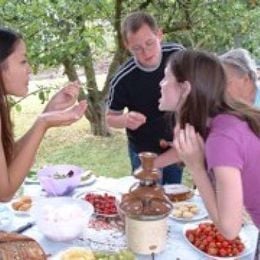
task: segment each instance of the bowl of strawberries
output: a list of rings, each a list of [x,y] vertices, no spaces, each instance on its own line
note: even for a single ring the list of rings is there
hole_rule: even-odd
[[[108,191],[104,190],[96,190],[92,191],[76,193],[74,196],[75,198],[79,198],[86,201],[94,206],[94,214],[98,217],[112,218],[118,216],[118,213],[117,206],[120,199],[118,195]]]

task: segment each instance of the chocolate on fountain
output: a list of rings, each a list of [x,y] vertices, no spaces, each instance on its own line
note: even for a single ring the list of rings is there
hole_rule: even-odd
[[[144,184],[147,183],[147,185],[153,184],[157,182],[160,178],[160,174],[158,170],[153,166],[154,162],[154,159],[158,156],[154,153],[148,152],[144,152],[139,154],[139,157],[142,163],[142,167],[137,169],[134,173],[134,175],[138,180],[139,178],[140,182]]]
[[[171,209],[171,208],[168,202],[158,199],[144,200],[146,199],[141,200],[133,197],[129,197],[128,199],[124,199],[120,206],[123,211],[127,214],[131,215],[150,216],[164,215],[168,213]]]
[[[140,185],[141,186],[137,187],[129,193],[123,195],[121,207],[126,213],[134,214],[151,215],[157,215],[166,214],[171,208],[169,205],[169,200],[164,191],[159,185],[144,186]]]
[[[156,154],[148,152],[140,153],[139,156],[142,162],[142,168],[139,168],[133,175],[141,181],[137,187],[136,184],[129,189],[129,193],[123,195],[122,200],[120,204],[120,208],[128,215],[143,216],[158,216],[168,214],[172,208],[171,203],[169,199],[166,195],[162,186],[157,183],[160,177],[160,173],[157,169],[153,168],[153,162],[156,157]]]

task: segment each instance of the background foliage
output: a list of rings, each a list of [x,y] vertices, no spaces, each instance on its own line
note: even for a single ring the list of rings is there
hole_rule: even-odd
[[[219,53],[235,47],[245,47],[259,59],[260,55],[258,27],[260,23],[260,0],[137,0],[133,1],[127,0],[25,0],[0,0],[0,23],[5,26],[9,26],[18,30],[25,36],[29,47],[29,54],[35,72],[46,68],[62,66],[69,80],[79,80],[78,69],[83,68],[85,77],[83,90],[80,98],[88,99],[89,109],[85,116],[89,119],[92,135],[110,136],[110,132],[105,123],[105,100],[108,92],[109,84],[112,75],[120,64],[127,58],[127,54],[123,47],[120,32],[120,25],[123,17],[133,11],[144,10],[151,13],[156,17],[164,31],[166,40],[182,43],[186,47],[204,49],[214,52]],[[101,61],[107,61],[109,65],[106,71],[107,75],[102,87],[98,88],[96,79],[95,64]],[[40,88],[39,98],[44,102],[49,93],[45,88]]]
[[[130,171],[127,156],[124,132],[116,130],[110,138],[103,138],[111,135],[111,130],[107,128],[104,118],[105,108],[105,102],[111,77],[119,65],[127,58],[128,54],[124,49],[120,34],[120,25],[123,18],[132,11],[144,10],[154,15],[158,21],[164,32],[165,40],[182,43],[185,47],[204,49],[220,54],[231,48],[240,47],[248,49],[256,58],[260,60],[260,36],[259,32],[260,18],[260,0],[98,0],[0,0],[0,25],[12,28],[19,31],[23,34],[28,46],[29,56],[35,73],[51,68],[63,68],[64,73],[69,80],[81,80],[83,84],[82,92],[80,97],[88,100],[89,108],[86,114],[87,120],[83,120],[74,127],[49,131],[41,148],[36,163],[36,167],[49,163],[56,163],[64,161],[65,156],[67,162],[78,164],[91,169],[105,176],[107,169],[114,176]],[[25,117],[14,111],[17,124],[16,135],[21,135],[29,124],[35,115],[33,103],[37,102],[29,93],[29,99],[19,103],[17,99],[13,101],[18,111],[22,109],[27,113]],[[36,111],[41,110],[44,102],[52,94],[51,90],[62,85],[55,80],[47,85],[40,82],[33,87],[32,94],[37,95],[41,102],[38,101]],[[105,75],[102,82],[98,81],[100,64],[102,64],[102,71]],[[93,141],[92,135],[100,136]],[[83,158],[85,153],[89,155],[87,159]],[[115,164],[109,164],[112,160]]]

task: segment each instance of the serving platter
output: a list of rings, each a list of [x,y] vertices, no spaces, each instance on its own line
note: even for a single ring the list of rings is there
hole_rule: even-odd
[[[80,187],[87,186],[93,184],[96,180],[97,178],[95,174],[89,170],[88,170],[83,173],[82,172],[80,184],[77,186]],[[25,183],[28,184],[36,184],[34,185],[40,184],[38,177],[36,173],[37,172],[31,172],[25,179]]]
[[[25,179],[25,184],[39,184],[39,180],[37,174],[37,172],[32,170],[33,171],[30,171]]]
[[[194,195],[194,191],[192,189],[185,185],[181,184],[165,184],[167,185],[163,185],[164,190],[169,199],[173,202],[178,202],[190,200]]]
[[[18,197],[11,201],[10,206],[11,211],[17,216],[30,216],[30,214],[31,208],[34,202],[35,198],[33,198],[30,196],[20,196],[22,197]],[[15,209],[17,208],[13,205],[16,203],[19,203],[20,205],[21,206],[26,205],[26,209],[25,207],[22,211],[22,209]],[[28,200],[29,198],[29,202]]]
[[[9,227],[10,227],[13,220],[13,216],[14,218],[12,211],[5,205],[4,204],[0,204],[0,230],[4,231],[8,231]]]
[[[97,177],[96,176],[92,171],[88,170],[86,171],[85,172],[81,174],[81,180],[79,185],[77,186],[80,187],[87,186],[92,184],[96,181]]]
[[[93,248],[89,249],[89,246],[73,246],[71,247],[63,250],[52,256],[47,259],[51,260],[72,259],[94,259],[98,260],[111,259],[123,259],[132,260],[136,259],[135,255],[129,250],[125,248],[114,251],[104,251],[104,249],[103,248],[98,250],[93,250]]]
[[[16,210],[12,208],[11,209],[11,210],[14,214],[18,216],[25,217],[30,216],[30,210],[22,211]]]
[[[183,222],[187,222],[196,221],[204,219],[208,216],[208,213],[202,202],[196,201],[190,201],[188,202],[179,202],[173,203],[173,210],[170,214],[169,217],[172,219]],[[175,210],[181,211],[182,208],[189,208],[191,207],[196,207],[197,211],[196,213],[192,214],[192,216],[185,216],[187,217],[181,216],[176,216],[175,212],[176,212]],[[182,215],[181,213],[180,215]]]
[[[243,228],[241,230],[239,234],[241,241],[244,245],[245,247],[243,251],[237,256],[225,257],[217,256],[213,256],[201,250],[190,242],[186,235],[186,233],[188,230],[192,230],[198,228],[200,224],[207,223],[213,223],[209,221],[200,221],[202,222],[193,223],[189,223],[185,224],[182,231],[185,242],[190,246],[196,251],[207,258],[207,259],[224,260],[228,260],[243,259],[243,257],[247,256],[252,253],[253,249],[253,244],[252,246],[248,237]]]
[[[89,250],[83,247],[80,247],[75,246],[65,249],[50,257],[49,260],[59,260],[65,258],[65,255],[69,260],[69,258],[74,259],[78,259],[76,258],[83,259],[92,259],[94,256],[91,250],[89,248]]]
[[[110,218],[114,218],[119,216],[118,212],[116,210],[116,213],[111,213],[107,214],[98,212],[100,210],[96,208],[95,207],[91,201],[87,200],[86,200],[86,196],[91,194],[92,195],[97,196],[101,196],[104,198],[100,198],[100,203],[105,205],[106,204],[103,200],[108,197],[114,197],[115,199],[114,203],[116,208],[119,200],[120,200],[118,195],[113,193],[109,191],[103,190],[93,190],[91,191],[82,191],[76,192],[73,196],[73,198],[89,201],[94,207],[95,211],[95,216],[99,217]],[[109,203],[110,205],[111,207],[111,203]]]

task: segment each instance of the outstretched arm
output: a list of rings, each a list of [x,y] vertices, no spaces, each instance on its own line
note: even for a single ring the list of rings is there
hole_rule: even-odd
[[[165,141],[167,140],[162,139],[161,141],[160,139],[160,144],[161,148],[165,149],[169,147],[170,147],[167,151],[161,154],[155,159],[155,163],[154,164],[156,168],[162,168],[172,164],[178,163],[182,162],[181,161],[175,148],[173,142]],[[177,136],[179,132],[179,124],[176,124],[176,125],[173,132],[173,137]]]
[[[50,108],[46,110],[38,117],[36,121],[30,129],[19,141],[16,145],[14,154],[11,163],[7,166],[2,143],[2,139],[0,145],[0,164],[1,168],[0,181],[0,201],[7,201],[11,199],[13,195],[22,183],[28,172],[34,160],[35,155],[42,139],[46,131],[51,127],[64,126],[69,125],[77,121],[83,116],[87,106],[86,101],[82,101],[78,104],[70,107],[64,110],[55,110],[54,108]],[[55,98],[54,101],[51,101],[54,106],[55,104]]]
[[[157,168],[162,168],[172,164],[180,162],[180,160],[178,156],[178,154],[175,148],[173,147],[171,148],[165,152],[161,154],[156,158],[154,162],[154,166]]]

